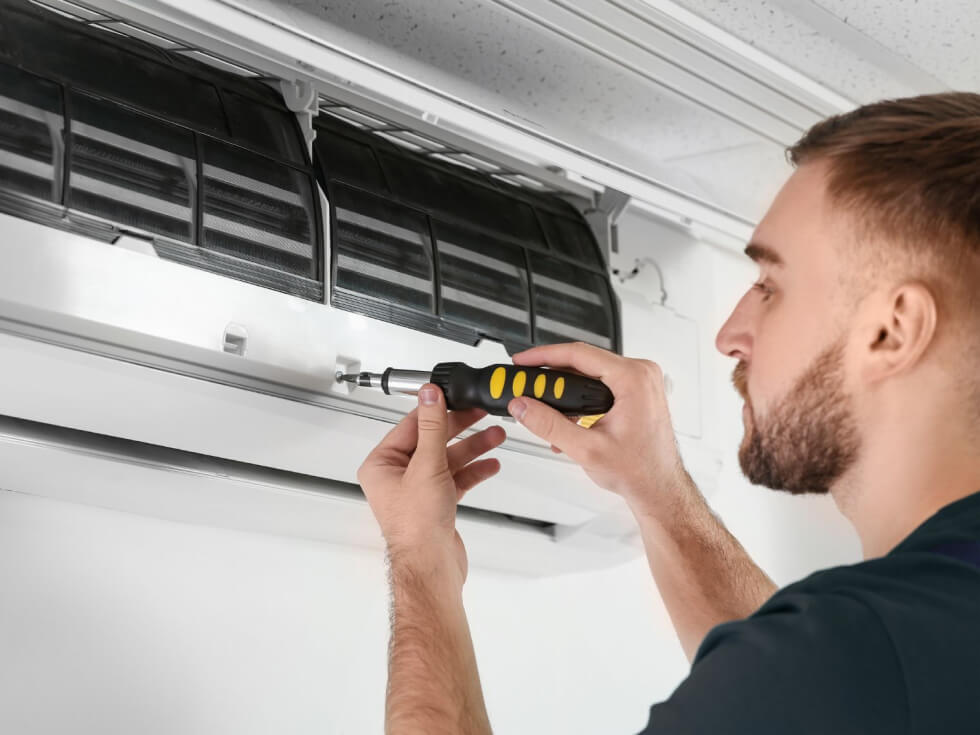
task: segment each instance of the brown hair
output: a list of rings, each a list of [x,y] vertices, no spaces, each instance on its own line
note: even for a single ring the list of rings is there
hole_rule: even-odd
[[[980,335],[980,94],[952,92],[877,102],[825,120],[812,127],[787,153],[790,163],[799,166],[815,160],[828,163],[827,189],[832,201],[853,216],[858,226],[857,255],[866,282],[885,273],[919,277],[931,286],[945,327],[956,323],[955,339],[970,343],[962,357],[968,380],[976,385],[976,408],[980,407]]]
[[[816,159],[829,161],[828,191],[835,202],[856,213],[875,233],[893,241],[927,251],[942,264],[951,265],[966,255],[980,255],[980,94],[955,92],[881,101],[827,119],[813,126],[787,153],[794,166]]]
[[[919,275],[939,277],[937,285],[973,297],[980,288],[980,178],[980,94],[953,92],[877,102],[827,119],[813,126],[787,153],[790,161],[798,166],[818,159],[829,163],[827,187],[833,201],[856,216],[862,234],[881,251],[881,241],[887,241],[915,264]],[[875,252],[877,262],[887,265],[903,255],[898,252]]]

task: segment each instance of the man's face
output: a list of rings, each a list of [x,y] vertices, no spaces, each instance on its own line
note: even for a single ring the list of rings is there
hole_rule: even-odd
[[[747,253],[761,267],[758,281],[741,300],[716,338],[716,346],[722,353],[739,359],[732,380],[745,402],[743,413],[745,432],[739,451],[740,466],[751,483],[795,493],[827,493],[855,462],[861,445],[851,397],[846,390],[845,356],[847,344],[847,324],[840,314],[844,281],[834,244],[847,235],[845,222],[833,213],[824,190],[822,164],[805,164],[790,177],[756,231]]]

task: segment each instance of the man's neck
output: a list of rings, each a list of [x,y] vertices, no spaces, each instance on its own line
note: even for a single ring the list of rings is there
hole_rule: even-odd
[[[865,559],[886,555],[927,519],[947,505],[980,490],[980,452],[952,422],[918,423],[907,420],[894,425],[866,441],[857,464],[831,491],[839,510],[852,522],[860,538]]]

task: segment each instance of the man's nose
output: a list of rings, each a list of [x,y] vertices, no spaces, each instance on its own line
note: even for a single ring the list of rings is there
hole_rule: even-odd
[[[748,360],[751,353],[752,343],[751,318],[750,311],[747,307],[746,300],[749,294],[746,294],[738,303],[729,317],[717,334],[715,343],[716,349],[724,355],[744,361]]]

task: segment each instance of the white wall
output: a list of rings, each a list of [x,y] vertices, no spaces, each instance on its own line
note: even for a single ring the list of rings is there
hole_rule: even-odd
[[[0,492],[0,733],[228,733],[374,733],[382,729],[387,624],[386,593],[381,554],[292,539],[181,524],[9,492]],[[497,733],[631,733],[644,725],[648,705],[667,696],[688,669],[642,559],[610,571],[538,580],[519,579],[473,569],[464,592],[491,717]],[[638,253],[655,257],[663,268],[670,306],[701,325],[704,440],[724,451],[722,488],[710,499],[728,525],[780,584],[820,567],[858,559],[858,542],[827,499],[797,499],[749,486],[740,475],[735,454],[741,434],[738,399],[729,383],[733,362],[714,353],[714,334],[755,272],[747,260],[689,240],[683,233],[631,214],[622,222],[622,259],[630,261]]]

